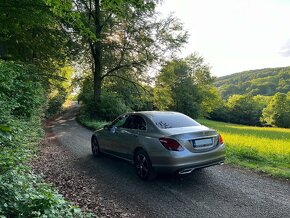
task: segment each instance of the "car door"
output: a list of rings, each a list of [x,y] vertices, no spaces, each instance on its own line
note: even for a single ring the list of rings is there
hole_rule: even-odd
[[[144,120],[141,116],[137,115],[130,115],[123,126],[117,130],[119,139],[118,146],[119,147],[115,149],[118,149],[119,155],[123,158],[131,160],[133,159],[133,153],[136,147],[140,145],[139,138],[139,134],[140,128],[144,130],[144,127],[146,130],[146,124]]]
[[[119,138],[118,129],[122,127],[125,123],[129,115],[124,115],[119,117],[114,121],[105,129],[102,132],[102,137],[100,137],[100,142],[102,150],[109,153],[116,154],[115,149],[118,144]]]

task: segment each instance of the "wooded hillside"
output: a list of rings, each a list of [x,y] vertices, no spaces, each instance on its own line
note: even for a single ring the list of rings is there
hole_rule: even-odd
[[[227,98],[234,94],[246,94],[259,95],[272,96],[278,92],[282,93],[286,93],[290,91],[290,67],[283,67],[281,68],[270,68],[255,70],[246,71],[225,76],[217,78],[214,84],[219,90],[223,98]]]

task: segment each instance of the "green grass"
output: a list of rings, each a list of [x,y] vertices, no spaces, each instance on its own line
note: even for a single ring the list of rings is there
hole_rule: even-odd
[[[88,116],[83,115],[79,115],[77,119],[77,121],[89,129],[94,131],[95,130],[99,129],[103,127],[107,124],[109,123],[105,121],[103,121],[97,120],[86,117]]]
[[[267,173],[270,175],[279,177],[290,178],[290,129],[266,127],[258,127],[248,126],[226,123],[207,120],[203,119],[199,119],[198,122],[219,131],[222,136],[227,147],[226,161],[230,164],[237,165]]]

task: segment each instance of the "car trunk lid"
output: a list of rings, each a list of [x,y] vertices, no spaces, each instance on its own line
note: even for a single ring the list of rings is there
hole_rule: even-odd
[[[197,126],[195,127],[190,127],[166,129],[165,132],[168,133],[168,137],[176,139],[180,144],[188,150],[192,152],[203,152],[211,150],[218,146],[219,142],[219,136],[217,132],[217,131],[208,128],[204,126]]]

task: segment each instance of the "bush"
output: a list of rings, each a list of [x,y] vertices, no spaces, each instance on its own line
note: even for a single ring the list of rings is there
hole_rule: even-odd
[[[61,111],[62,111],[62,106],[64,103],[66,99],[67,94],[66,93],[64,90],[55,90],[55,92],[50,95],[48,99],[46,112],[45,113],[46,117],[48,118],[56,114]]]
[[[125,105],[124,101],[114,93],[107,92],[103,92],[102,96],[101,97],[101,105],[96,109],[97,117],[109,121],[126,112],[130,111],[131,109]]]
[[[287,95],[283,93],[276,93],[273,97],[268,105],[263,110],[261,121],[264,122],[269,125],[280,127],[289,128],[290,126],[290,91]]]
[[[209,114],[208,119],[219,121],[225,122],[229,122],[230,120],[229,110],[224,101],[221,101],[217,106],[217,108],[216,108]]]
[[[81,112],[83,116],[89,119],[102,120],[110,121],[120,115],[128,111],[131,111],[131,108],[128,107],[120,96],[113,92],[105,91],[102,92],[101,99],[101,103],[99,106],[94,100],[93,90],[92,88],[93,86],[92,81],[90,78],[86,78],[83,82],[81,91],[79,95],[79,100],[81,100],[82,104]]]
[[[41,177],[34,175],[26,163],[35,152],[35,150],[43,135],[43,131],[41,127],[40,116],[43,110],[43,105],[45,101],[44,93],[45,89],[42,83],[40,74],[34,66],[28,65],[16,64],[12,62],[6,62],[0,61],[0,197],[0,217],[84,217],[92,215],[82,213],[79,208],[73,206],[69,203],[50,186],[44,183]]]
[[[42,178],[32,173],[31,169],[25,163],[30,159],[35,152],[35,149],[42,137],[43,133],[39,116],[33,116],[29,119],[15,120],[11,120],[10,124],[11,128],[11,139],[5,138],[0,134],[0,140],[2,143],[0,153],[0,216],[11,217],[87,217],[92,216],[89,214],[83,214],[79,209],[68,202],[60,195],[57,192],[54,188],[44,183]]]
[[[13,62],[8,62],[0,61],[0,113],[0,121],[9,116],[12,115],[20,117],[29,117],[45,103],[44,95],[44,89],[42,83],[42,79],[37,68],[32,65],[27,65],[17,64]]]

